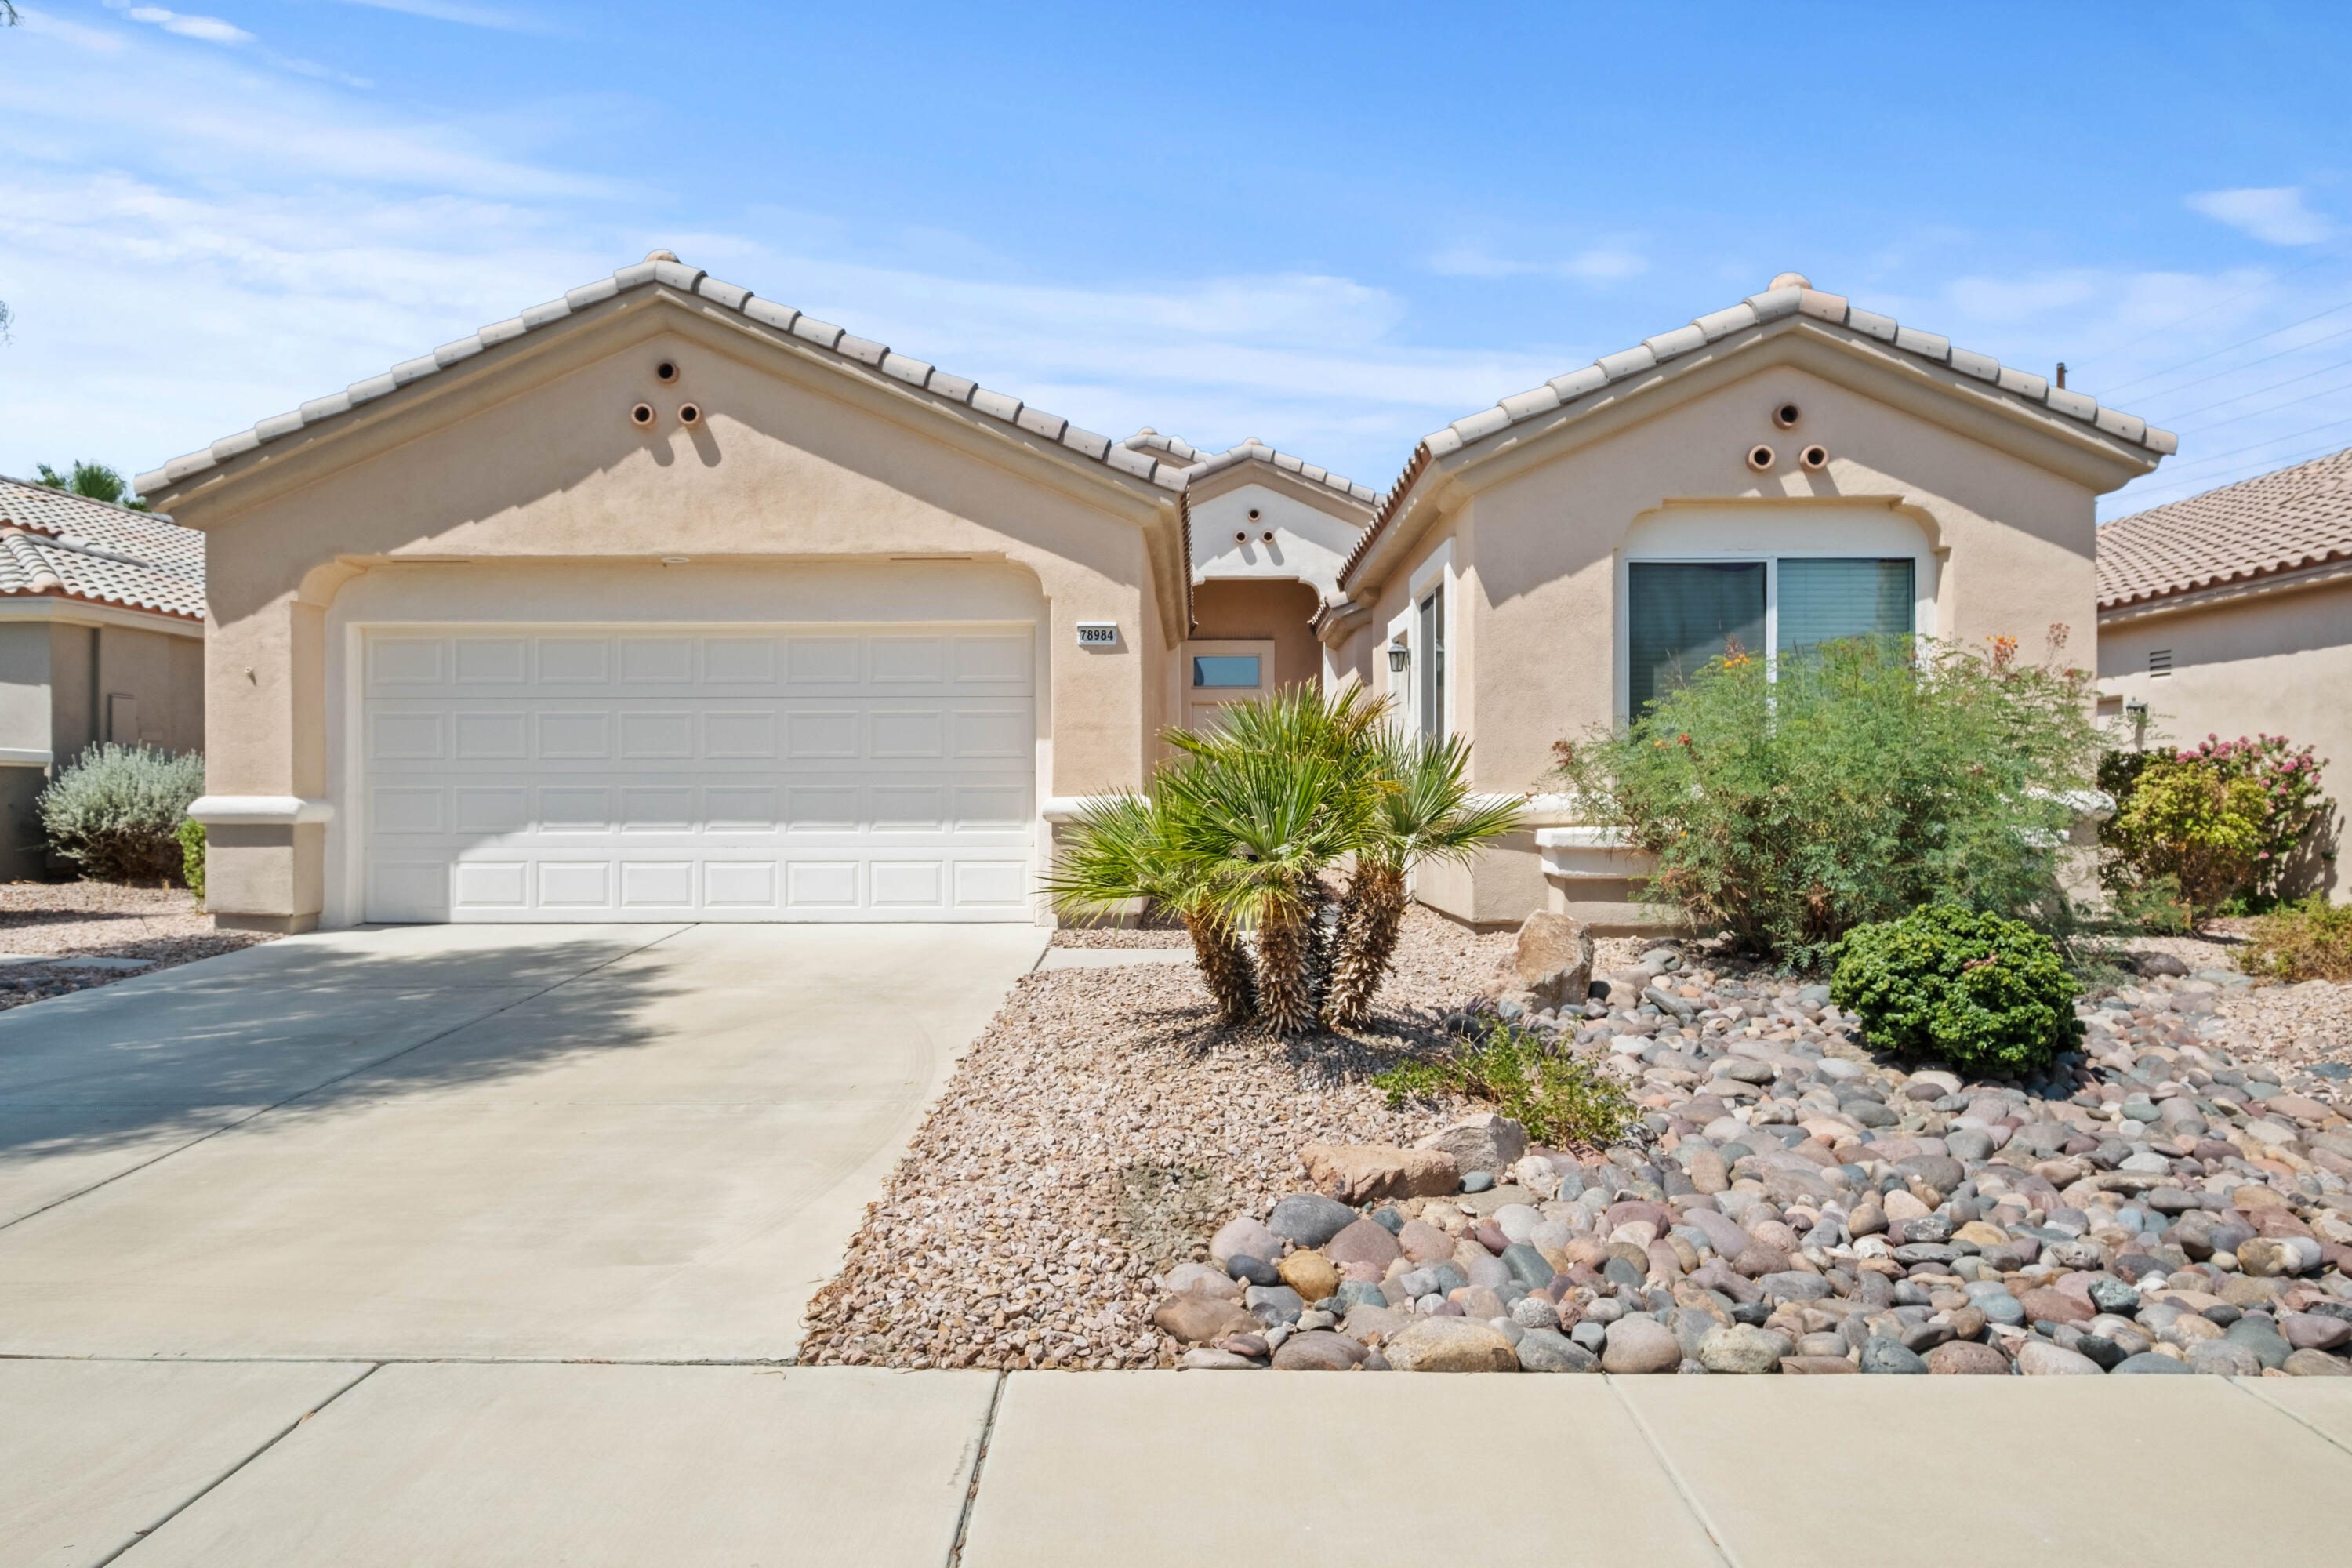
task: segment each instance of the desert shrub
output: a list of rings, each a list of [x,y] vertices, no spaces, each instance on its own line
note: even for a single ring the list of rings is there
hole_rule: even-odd
[[[1498,1019],[1487,1019],[1482,1034],[1464,1037],[1440,1054],[1412,1058],[1374,1077],[1373,1084],[1385,1091],[1391,1107],[1448,1094],[1484,1101],[1524,1125],[1535,1142],[1562,1147],[1578,1142],[1602,1146],[1622,1140],[1637,1112],[1625,1089],[1596,1064],[1569,1055],[1548,1039]]]
[[[2352,981],[2352,906],[2331,905],[2325,893],[2315,893],[2300,902],[2286,905],[2255,921],[2245,962],[2247,972],[2298,982],[2309,980]]]
[[[1836,948],[1831,1000],[1859,1018],[1869,1043],[1908,1058],[1944,1062],[1965,1072],[2022,1076],[2045,1068],[2058,1052],[2075,1047],[2084,1032],[2073,1009],[2077,989],[2052,940],[2025,923],[1951,905],[1933,905],[1897,920],[1856,927]]]
[[[199,752],[173,753],[142,744],[109,743],[90,747],[59,773],[37,798],[37,807],[55,853],[78,864],[85,876],[106,880],[166,880],[182,870],[184,852],[178,834],[189,805],[204,792],[204,758]]]
[[[2213,734],[2192,749],[2111,753],[2101,762],[2101,787],[2117,798],[2117,810],[2102,830],[2102,879],[2113,894],[2156,887],[2170,878],[2192,918],[2244,908],[2263,909],[2276,902],[2331,805],[2318,788],[2321,764],[2311,747],[2295,748],[2284,736],[2265,735],[2224,742]]]
[[[1618,827],[1657,865],[1641,897],[1680,906],[1701,929],[1727,929],[1748,947],[1810,966],[1850,929],[1929,903],[1957,903],[2055,923],[2066,911],[2056,877],[2081,791],[2093,778],[2098,748],[2084,672],[2020,666],[2005,643],[1990,657],[1915,646],[1906,638],[1858,638],[1779,658],[1776,672],[1760,658],[1738,654],[1715,661],[1621,732],[1601,731],[1559,750],[1563,773],[1593,824]]]
[[[205,876],[207,837],[205,826],[192,819],[184,819],[178,828],[177,836],[182,853],[184,879],[197,901],[201,903],[205,896]]]

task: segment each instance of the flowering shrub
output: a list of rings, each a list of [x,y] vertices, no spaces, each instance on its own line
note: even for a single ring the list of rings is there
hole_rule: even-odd
[[[2101,785],[2117,798],[2118,809],[2102,832],[2105,881],[2120,897],[2171,896],[2194,918],[2243,905],[2263,908],[2275,902],[2315,827],[2324,822],[2329,804],[2319,789],[2320,762],[2309,746],[2297,749],[2285,737],[2270,735],[2228,742],[2210,734],[2200,746],[2173,752],[2113,752],[2101,763]]]

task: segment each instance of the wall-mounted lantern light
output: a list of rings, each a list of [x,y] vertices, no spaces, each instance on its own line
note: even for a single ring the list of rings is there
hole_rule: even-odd
[[[2148,714],[2148,706],[2145,700],[2132,699],[2126,701],[2124,710],[2126,721],[2136,726],[2146,724]]]
[[[1388,662],[1391,672],[1402,672],[1408,669],[1411,660],[1410,649],[1405,640],[1401,637],[1388,646]]]

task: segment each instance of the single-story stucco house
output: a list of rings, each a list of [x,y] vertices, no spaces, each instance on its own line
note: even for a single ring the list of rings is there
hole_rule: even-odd
[[[2308,861],[2294,869],[2287,885],[2293,893],[2325,888],[2336,903],[2352,899],[2335,854],[2347,826],[2344,779],[2352,778],[2352,448],[2119,519],[2099,529],[2099,683],[2103,709],[2144,742],[2160,736],[2180,746],[2270,733],[2314,746],[2323,765],[2320,783],[2338,802]]]
[[[1778,650],[1862,633],[1911,633],[1980,647],[1991,637],[2017,637],[2028,658],[2062,640],[2084,668],[2094,660],[2096,498],[2153,469],[2176,438],[2083,395],[1782,275],[1765,291],[1461,419],[1422,441],[1340,573],[1342,599],[1319,614],[1328,672],[1392,696],[1411,722],[1469,738],[1476,784],[1500,795],[1542,789],[1555,743],[1627,719],[1663,688],[1727,647]],[[1530,832],[1502,843],[1470,868],[1426,868],[1414,883],[1423,902],[1480,925],[1549,907],[1614,930],[1642,926],[1656,913],[1632,902],[1628,882],[1645,868],[1606,833],[1576,823],[1571,803],[1537,801]]]
[[[38,484],[0,477],[0,879],[37,878],[53,872],[35,801],[55,773],[95,742],[144,743],[173,752],[202,751],[205,742],[204,665],[205,537],[163,518]]]
[[[362,921],[1041,920],[1036,884],[1074,797],[1145,784],[1167,725],[1209,721],[1216,705],[1299,679],[1360,680],[1399,697],[1405,721],[1470,737],[1478,787],[1513,795],[1540,788],[1554,741],[1611,719],[1733,634],[1759,645],[1881,626],[1957,637],[2093,631],[2093,499],[2154,466],[2169,436],[1785,277],[1765,293],[1460,422],[1423,442],[1385,497],[1255,439],[1213,457],[1150,429],[1117,442],[656,254],[637,265],[140,477],[141,489],[208,536],[210,557],[210,903],[222,922],[279,931]],[[1417,889],[1436,909],[1485,924],[1549,905],[1635,924],[1622,858],[1565,821]]]

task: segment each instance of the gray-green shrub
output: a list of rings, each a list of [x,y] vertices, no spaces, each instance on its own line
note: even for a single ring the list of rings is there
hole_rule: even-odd
[[[166,881],[182,870],[184,852],[178,832],[188,808],[204,791],[205,767],[202,752],[172,753],[148,745],[109,742],[90,747],[58,775],[37,799],[37,810],[55,854],[76,863],[88,878],[119,881]]]
[[[1602,731],[1559,752],[1590,823],[1622,827],[1633,846],[1656,857],[1656,870],[1640,896],[1680,906],[1701,930],[1728,930],[1749,947],[1807,967],[1855,924],[1895,918],[1925,903],[1953,902],[2054,924],[2066,912],[2058,880],[2060,853],[2077,813],[2068,795],[2091,784],[2098,754],[2085,672],[2021,666],[2005,642],[1989,658],[1897,638],[1859,638],[1780,657],[1776,673],[1761,657],[1736,652],[1709,665],[1621,732]]]

